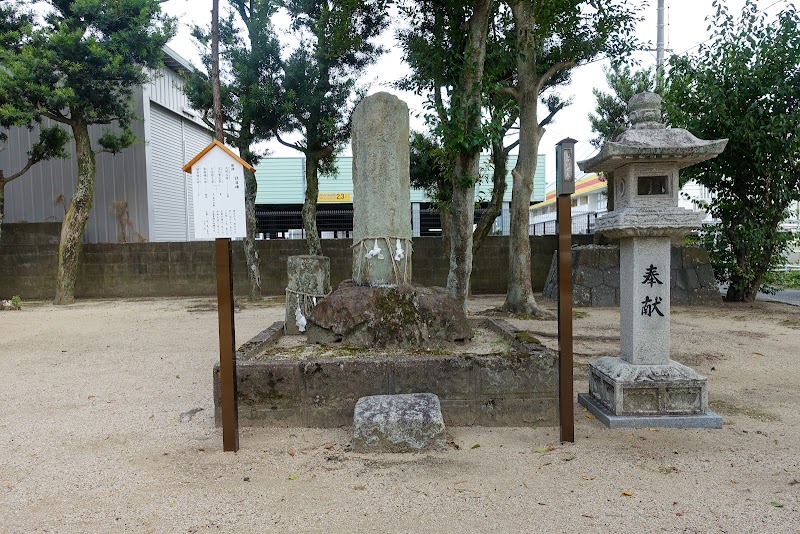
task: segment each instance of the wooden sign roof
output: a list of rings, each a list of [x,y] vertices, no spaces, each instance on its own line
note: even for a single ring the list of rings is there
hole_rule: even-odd
[[[183,167],[183,171],[187,173],[191,173],[192,166],[196,163],[215,146],[219,146],[222,150],[234,159],[246,169],[253,171],[255,171],[254,167],[246,162],[237,155],[222,143],[215,139],[206,147],[202,150],[191,160]]]

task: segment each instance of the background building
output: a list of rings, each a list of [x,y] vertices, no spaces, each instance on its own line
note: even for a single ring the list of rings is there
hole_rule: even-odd
[[[122,240],[121,219],[127,214],[126,233],[127,241],[186,241],[193,237],[191,194],[181,167],[212,140],[212,134],[201,121],[199,113],[191,109],[183,92],[182,72],[192,68],[189,64],[168,47],[164,47],[164,67],[151,73],[151,81],[133,91],[135,112],[143,118],[131,126],[139,142],[115,155],[103,153],[97,155],[97,171],[93,207],[84,237],[85,242],[118,242]],[[38,163],[24,175],[6,186],[5,223],[62,221],[77,182],[77,167],[73,143],[69,143],[72,158]],[[0,151],[0,168],[12,173],[27,162],[27,152],[38,137],[38,129],[11,128],[6,150]],[[94,147],[103,130],[102,126],[91,126],[90,131]]]
[[[258,182],[257,213],[259,220],[259,230],[266,238],[303,238],[301,211],[305,193],[304,158],[300,157],[264,158],[256,167],[256,177]],[[323,238],[351,238],[353,201],[352,157],[337,157],[336,161],[337,175],[320,175],[317,218],[317,224]],[[439,214],[423,190],[412,188],[410,202],[413,236],[429,236],[442,234]],[[491,177],[493,170],[488,155],[482,155],[480,164],[482,180],[476,191],[476,222],[479,218],[491,197],[492,185]],[[511,171],[516,163],[517,155],[510,155],[508,161],[507,186],[501,214],[496,220],[493,230],[494,234],[508,235],[510,226],[510,204],[512,192],[512,182]],[[539,153],[531,203],[544,200],[545,155]]]

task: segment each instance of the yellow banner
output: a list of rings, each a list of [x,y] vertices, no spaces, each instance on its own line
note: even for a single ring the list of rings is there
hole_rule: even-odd
[[[340,192],[338,193],[318,193],[318,202],[330,202],[334,203],[338,202],[342,203],[347,202],[352,202],[352,193],[346,193]]]

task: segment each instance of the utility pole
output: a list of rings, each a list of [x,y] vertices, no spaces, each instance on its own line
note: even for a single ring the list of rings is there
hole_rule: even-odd
[[[220,84],[219,57],[219,0],[213,0],[212,7],[212,44],[212,70],[211,74],[213,107],[213,115],[215,126],[215,139],[224,144],[223,121],[222,123]]]
[[[664,54],[665,50],[664,35],[664,18],[665,0],[658,0],[657,15],[657,35],[656,58],[656,92],[660,94],[663,88],[664,69]]]

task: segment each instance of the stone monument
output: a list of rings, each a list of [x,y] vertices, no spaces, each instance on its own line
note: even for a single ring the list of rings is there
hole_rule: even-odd
[[[308,317],[316,305],[331,292],[330,281],[330,258],[323,256],[301,255],[287,257],[287,268],[288,284],[286,290],[286,297],[284,331],[288,335],[297,335],[305,332]]]
[[[352,136],[352,172],[355,198],[353,218],[353,284],[361,286],[403,285],[411,281],[412,231],[410,204],[410,164],[408,107],[404,102],[389,93],[381,92],[364,99],[354,110]]]
[[[344,283],[315,307],[308,319],[307,338],[310,343],[338,343],[358,347],[387,346],[426,346],[441,341],[457,341],[472,337],[471,328],[459,303],[443,288],[426,288],[411,285],[412,230],[410,204],[410,155],[408,106],[390,93],[381,92],[366,97],[357,107],[353,115],[352,149],[353,155],[354,213],[353,279]]]
[[[716,157],[724,148],[728,139],[708,141],[698,139],[686,130],[665,128],[661,121],[661,97],[653,93],[639,93],[628,104],[632,127],[604,145],[599,154],[577,164],[585,172],[615,172],[615,210],[597,220],[596,230],[611,239],[619,239],[620,269],[619,277],[621,357],[604,357],[590,363],[590,392],[579,396],[579,402],[586,407],[600,420],[609,426],[688,427],[721,428],[722,419],[708,410],[707,378],[688,367],[670,359],[670,281],[671,242],[680,240],[687,233],[700,226],[703,215],[678,207],[679,169]]]

